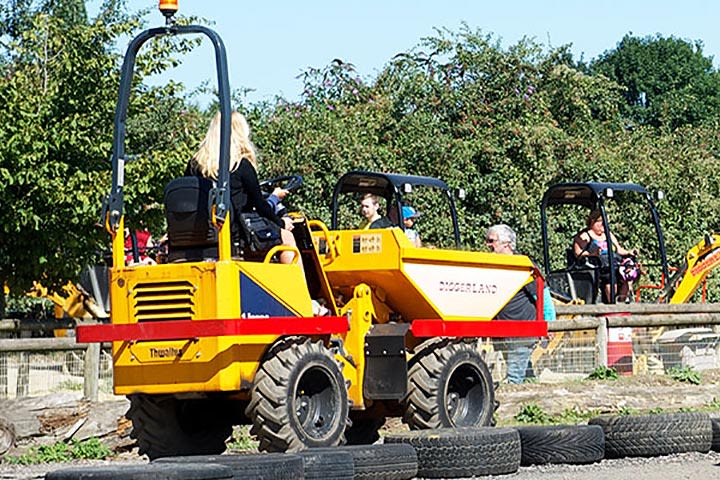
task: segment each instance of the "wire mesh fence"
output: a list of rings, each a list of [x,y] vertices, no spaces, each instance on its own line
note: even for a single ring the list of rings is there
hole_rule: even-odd
[[[83,391],[85,370],[86,350],[66,350],[41,352],[36,351],[20,352],[0,352],[0,398],[10,398],[39,396],[66,391]],[[100,392],[108,394],[112,393],[112,358],[109,350],[101,350],[100,356],[99,383]]]
[[[526,378],[541,382],[561,382],[585,377],[601,365],[612,367],[621,375],[639,375],[666,374],[673,369],[689,368],[698,371],[720,368],[720,325],[693,325],[689,326],[625,327],[611,327],[607,329],[607,338],[599,339],[597,329],[581,329],[550,332],[548,336],[536,340],[532,346]],[[35,349],[26,351],[0,351],[0,399],[40,396],[61,392],[82,392],[85,384],[85,364],[86,350],[76,349],[41,351]],[[494,379],[499,382],[506,381],[508,353],[517,344],[528,343],[526,339],[514,339],[490,340],[486,339],[478,342],[478,348],[483,351]],[[97,387],[102,397],[112,396],[112,359],[110,350],[104,346],[100,352]]]
[[[686,327],[610,327],[605,343],[598,341],[596,329],[550,332],[548,336],[540,339],[533,345],[526,377],[541,381],[558,382],[587,376],[601,365],[615,369],[621,375],[658,375],[670,373],[675,369],[691,369],[697,371],[720,369],[720,328],[716,325],[710,326],[699,325]],[[491,353],[488,357],[495,380],[505,381],[507,366],[502,364],[507,361],[509,351],[517,344],[521,344],[524,340],[507,339],[492,344]],[[602,365],[600,351],[604,345],[607,365]]]

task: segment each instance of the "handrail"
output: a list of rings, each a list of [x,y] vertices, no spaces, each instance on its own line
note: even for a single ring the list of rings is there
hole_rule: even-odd
[[[318,220],[310,220],[307,222],[308,228],[312,229],[313,227],[317,227],[323,233],[327,246],[327,253],[325,254],[326,258],[323,265],[328,265],[334,261],[336,257],[340,254],[339,248],[336,241],[331,238],[330,232],[327,226],[322,221]],[[329,261],[327,258],[329,254]]]
[[[281,252],[286,251],[290,251],[295,254],[293,258],[292,264],[297,264],[300,257],[300,253],[297,247],[286,245],[276,245],[269,250],[264,259],[262,263],[270,263],[274,255]]]

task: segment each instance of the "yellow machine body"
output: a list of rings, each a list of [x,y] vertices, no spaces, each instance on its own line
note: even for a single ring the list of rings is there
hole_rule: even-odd
[[[342,230],[329,232],[330,242],[325,241],[325,233],[314,232],[316,243],[325,248],[324,269],[335,292],[351,299],[355,287],[361,283],[369,284],[374,295],[394,313],[399,315],[407,322],[417,319],[491,321],[521,287],[533,279],[533,263],[528,257],[521,255],[505,255],[490,253],[415,247],[399,228],[371,230]]]
[[[111,270],[111,303],[113,324],[117,324],[163,320],[191,320],[195,321],[246,318],[254,317],[252,309],[257,302],[270,302],[277,311],[288,315],[311,316],[311,302],[300,268],[296,265],[234,261],[221,261],[125,267]],[[115,394],[146,393],[163,393],[239,391],[251,383],[266,348],[276,340],[277,336],[265,335],[208,337],[155,341],[113,341]]]

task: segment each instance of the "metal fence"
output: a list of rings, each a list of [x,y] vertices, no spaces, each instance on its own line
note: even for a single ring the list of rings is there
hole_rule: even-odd
[[[565,306],[558,307],[559,320],[549,323],[549,336],[539,340],[532,354],[530,376],[541,382],[556,382],[584,377],[599,366],[613,367],[624,375],[662,374],[675,367],[689,367],[698,371],[720,368],[720,304],[662,305],[638,304],[618,307],[609,305]],[[77,344],[73,337],[61,338],[15,339],[0,339],[0,398],[37,396],[66,391],[82,392],[85,398],[94,400],[112,397],[112,362],[109,345],[92,344],[88,345]],[[503,382],[506,373],[505,358],[513,340],[494,341],[482,340],[478,344],[486,353],[494,378]]]
[[[112,394],[112,360],[109,345],[92,344],[88,345],[77,344],[72,336],[59,338],[34,338],[4,339],[0,340],[0,398],[10,398],[38,396],[64,391],[80,391],[86,399],[97,400],[102,396]]]

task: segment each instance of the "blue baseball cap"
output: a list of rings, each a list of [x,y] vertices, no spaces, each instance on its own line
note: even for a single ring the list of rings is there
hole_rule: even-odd
[[[402,209],[402,213],[403,219],[414,218],[418,218],[420,215],[413,207],[407,206],[403,206]]]

